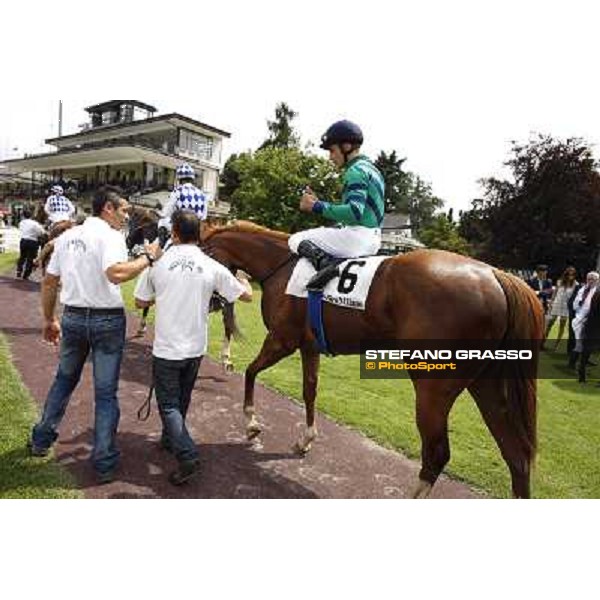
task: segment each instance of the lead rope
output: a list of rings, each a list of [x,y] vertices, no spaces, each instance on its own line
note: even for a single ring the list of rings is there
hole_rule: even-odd
[[[137,415],[138,421],[144,422],[148,420],[150,416],[151,412],[151,405],[152,397],[155,391],[155,388],[153,384],[151,384],[147,397],[143,405],[138,409]],[[154,364],[152,367],[152,380],[154,383]]]
[[[152,397],[154,393],[154,386],[151,386],[146,400],[137,412],[137,416],[138,420],[144,422],[148,420],[150,416],[151,412],[151,403]]]

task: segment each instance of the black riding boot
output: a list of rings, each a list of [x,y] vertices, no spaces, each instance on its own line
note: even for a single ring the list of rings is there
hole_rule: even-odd
[[[320,248],[310,240],[303,240],[298,247],[298,254],[310,260],[310,261],[318,272],[308,281],[307,288],[310,291],[322,291],[327,283],[332,279],[339,274],[338,266],[344,259],[339,259],[332,256]]]
[[[312,291],[322,291],[327,284],[334,278],[339,275],[339,261],[329,265],[314,275],[307,284],[307,290]]]

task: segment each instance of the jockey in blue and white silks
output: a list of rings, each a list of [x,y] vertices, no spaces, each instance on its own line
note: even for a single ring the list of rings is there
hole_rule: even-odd
[[[208,199],[205,193],[194,185],[194,181],[196,176],[192,167],[188,164],[183,164],[178,167],[176,172],[178,182],[161,214],[161,219],[158,226],[167,227],[170,231],[170,219],[174,212],[180,210],[194,212],[201,221],[205,221],[208,215]]]
[[[64,189],[60,186],[56,185],[51,188],[52,195],[48,197],[45,206],[45,211],[52,225],[64,221],[72,220],[75,214],[76,210],[73,204],[68,198],[64,196]]]

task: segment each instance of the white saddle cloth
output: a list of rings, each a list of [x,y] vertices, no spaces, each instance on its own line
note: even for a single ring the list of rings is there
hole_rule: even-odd
[[[374,257],[348,259],[339,265],[340,276],[331,280],[324,288],[323,299],[332,304],[360,310],[364,310],[370,288],[374,275],[381,263],[390,258],[385,256],[372,256]],[[311,262],[302,257],[298,262],[289,280],[286,290],[286,294],[306,299],[308,295],[306,285],[310,279],[316,272]]]

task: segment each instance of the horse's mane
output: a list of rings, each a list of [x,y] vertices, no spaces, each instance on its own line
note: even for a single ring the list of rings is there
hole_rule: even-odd
[[[216,234],[228,232],[234,232],[266,235],[272,238],[280,240],[288,240],[290,236],[288,233],[270,229],[266,227],[259,225],[249,221],[238,220],[227,225],[212,227],[205,232],[204,241],[207,241]]]
[[[156,210],[151,208],[135,205],[130,206],[130,217],[136,221],[139,225],[140,222],[149,224],[153,224],[157,222],[159,218],[159,216]]]

